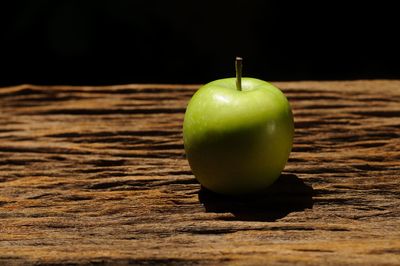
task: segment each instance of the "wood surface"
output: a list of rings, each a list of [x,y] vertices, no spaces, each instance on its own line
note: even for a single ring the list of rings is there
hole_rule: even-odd
[[[191,172],[184,154],[181,128],[186,104],[199,85],[124,85],[100,87],[46,86],[23,85],[14,87],[0,88],[0,265],[75,265],[294,265],[400,265],[400,81],[366,81],[340,82],[297,82],[275,83],[288,96],[294,112],[296,132],[293,151],[283,174],[276,184],[260,195],[248,197],[223,197],[201,189]]]

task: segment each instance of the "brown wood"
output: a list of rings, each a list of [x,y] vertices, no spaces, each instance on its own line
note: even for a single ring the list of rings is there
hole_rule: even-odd
[[[124,85],[101,87],[43,86],[24,85],[0,89],[0,264],[65,264],[204,265],[336,265],[400,265],[400,81],[373,81],[276,83],[287,95],[294,110],[296,130],[294,148],[284,173],[274,186],[260,196],[233,198],[219,196],[201,189],[191,173],[184,155],[181,129],[185,106],[199,85]]]

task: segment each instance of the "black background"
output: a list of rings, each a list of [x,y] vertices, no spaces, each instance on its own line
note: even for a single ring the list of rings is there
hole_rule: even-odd
[[[218,0],[204,1],[99,0],[95,1],[87,0],[32,0],[28,1],[2,1],[0,23],[0,86],[24,83],[45,84],[110,84],[133,83],[203,83],[216,79],[233,75],[235,55],[244,57],[244,75],[268,80],[312,80],[400,78],[399,49],[399,11],[391,2],[343,1],[263,1],[259,0],[237,1]]]

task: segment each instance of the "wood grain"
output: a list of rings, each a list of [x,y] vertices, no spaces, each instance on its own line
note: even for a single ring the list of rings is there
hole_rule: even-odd
[[[184,155],[181,130],[185,106],[199,85],[124,85],[100,87],[44,86],[24,85],[0,89],[0,265],[88,264],[101,265],[294,265],[400,265],[400,81],[372,81],[275,83],[287,94],[294,110],[296,131],[293,151],[284,173],[274,186],[260,195],[249,197],[222,197],[201,189],[191,173]]]

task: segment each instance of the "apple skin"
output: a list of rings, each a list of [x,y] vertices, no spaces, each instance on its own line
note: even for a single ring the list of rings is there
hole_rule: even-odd
[[[203,86],[194,94],[187,107],[183,125],[184,147],[192,171],[198,181],[206,188],[217,193],[232,195],[253,193],[269,187],[280,175],[285,166],[292,148],[294,129],[293,115],[288,100],[280,90],[268,82],[252,78],[242,78],[242,91],[236,89],[236,78],[227,78],[211,82]]]

